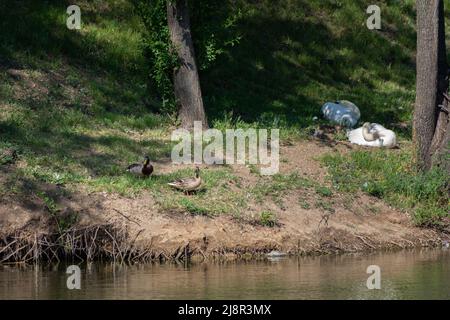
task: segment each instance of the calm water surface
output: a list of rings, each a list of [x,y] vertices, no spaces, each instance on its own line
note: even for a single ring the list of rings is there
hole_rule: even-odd
[[[31,266],[0,265],[0,299],[450,299],[450,250],[421,250],[392,253],[379,253],[367,255],[353,255],[294,258],[246,262],[199,263],[189,265],[161,264],[116,265],[110,264],[80,264],[82,290],[68,290],[66,284],[68,275],[65,273],[67,265]],[[378,265],[381,269],[381,290],[368,290],[365,283],[370,275],[365,271],[369,265]]]

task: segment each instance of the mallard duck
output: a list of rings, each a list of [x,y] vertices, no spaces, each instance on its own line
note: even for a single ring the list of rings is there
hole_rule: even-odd
[[[199,167],[196,167],[195,172],[195,176],[193,179],[192,177],[179,179],[172,182],[168,183],[168,185],[179,190],[181,190],[188,194],[191,192],[198,190],[202,184],[202,180],[200,177],[200,171]]]
[[[148,177],[152,174],[153,170],[153,167],[151,163],[150,165],[150,160],[148,156],[145,156],[143,164],[140,164],[136,163],[132,164],[127,167],[127,171],[137,176],[144,177]]]
[[[362,127],[348,132],[347,136],[350,142],[355,144],[367,146],[382,147],[392,148],[396,146],[396,136],[394,132],[385,128],[379,124],[365,122]]]

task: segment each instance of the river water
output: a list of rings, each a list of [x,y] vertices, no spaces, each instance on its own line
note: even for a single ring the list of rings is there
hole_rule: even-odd
[[[30,266],[0,265],[0,299],[450,299],[450,250],[423,250],[368,254],[290,258],[254,261],[180,264],[173,263],[124,265],[95,263],[79,265],[81,272],[80,281],[81,289],[68,290],[66,282],[70,274],[66,274],[67,264]],[[368,290],[366,282],[371,275],[365,272],[370,265],[380,266],[381,278],[381,289]]]

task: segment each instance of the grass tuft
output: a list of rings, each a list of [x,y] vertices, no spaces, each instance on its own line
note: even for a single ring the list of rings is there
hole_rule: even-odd
[[[400,208],[410,210],[417,225],[428,225],[438,223],[441,218],[449,217],[450,205],[448,195],[449,189],[449,174],[438,169],[434,169],[426,173],[417,173],[411,163],[413,162],[411,148],[406,148],[398,151],[380,149],[355,151],[346,155],[330,154],[321,159],[328,168],[334,187],[342,192],[353,192],[360,190],[376,197],[383,199]]]
[[[263,226],[269,227],[273,227],[276,226],[277,222],[277,220],[276,216],[273,212],[269,211],[263,211],[262,213],[261,211],[259,223]]]

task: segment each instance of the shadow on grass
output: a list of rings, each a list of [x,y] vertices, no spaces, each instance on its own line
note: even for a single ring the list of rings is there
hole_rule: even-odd
[[[381,31],[369,31],[365,26],[367,2],[361,1],[344,4],[298,0],[292,2],[276,1],[272,3],[264,1],[248,4],[248,13],[238,26],[243,38],[240,44],[232,48],[220,58],[216,66],[202,74],[202,85],[210,119],[220,118],[225,113],[231,112],[247,121],[256,121],[280,117],[291,125],[309,125],[313,116],[319,115],[320,106],[327,100],[348,99],[360,106],[364,120],[385,123],[399,122],[408,119],[413,95],[406,91],[414,89],[415,66],[412,57],[415,45],[415,30],[400,19],[413,14],[411,5],[390,3],[383,11],[386,24]],[[397,17],[394,9],[399,10],[403,16]]]
[[[36,158],[41,158],[47,166],[56,168],[63,172],[71,172],[74,164],[86,169],[90,176],[122,174],[126,164],[130,161],[142,161],[141,157],[146,154],[154,161],[164,160],[170,157],[171,143],[158,139],[146,139],[138,141],[120,135],[105,135],[95,136],[77,132],[69,131],[51,130],[47,132],[40,131],[33,128],[22,128],[9,124],[0,123],[0,130],[5,140],[19,148],[22,153],[31,154]]]
[[[81,108],[86,113],[94,114],[100,110],[125,115],[141,115],[149,112],[144,105],[145,100],[152,101],[145,89],[146,79],[146,67],[141,45],[138,19],[134,14],[132,5],[126,1],[100,4],[82,0],[78,2],[82,12],[82,30],[69,30],[66,26],[67,15],[66,8],[73,3],[65,0],[45,1],[41,2],[26,0],[24,1],[0,2],[0,10],[2,17],[0,24],[0,64],[5,70],[9,68],[39,71],[49,78],[50,94],[53,99],[50,103],[58,102],[60,91],[73,81],[72,87],[78,92],[72,92],[73,100],[69,106]],[[91,101],[83,101],[87,91]],[[55,72],[58,76],[52,79]],[[31,108],[36,102],[29,104]]]
[[[12,226],[16,232],[24,231],[27,235],[30,231],[35,232],[63,233],[64,231],[76,226],[78,222],[83,221],[85,224],[87,221],[98,222],[98,217],[91,212],[101,212],[104,208],[102,203],[94,196],[81,196],[76,192],[72,191],[63,185],[50,183],[35,179],[24,174],[23,169],[13,166],[0,166],[0,180],[2,184],[0,191],[1,200],[0,207],[2,214],[0,218],[0,222],[3,226],[3,231],[7,231],[9,226]],[[16,210],[21,207],[25,212]]]
[[[415,75],[412,57],[415,45],[415,31],[411,23],[414,19],[413,1],[382,3],[383,27],[381,31],[369,31],[365,26],[367,2],[362,0],[345,3],[338,1],[245,1],[245,12],[237,29],[242,36],[241,43],[227,51],[210,70],[201,73],[204,98],[210,120],[220,119],[226,113],[232,112],[246,121],[272,122],[276,117],[293,126],[306,126],[312,124],[312,117],[318,115],[320,106],[327,100],[348,99],[354,101],[362,110],[363,120],[384,123],[394,123],[410,120]],[[111,83],[98,82],[93,84],[102,97],[114,96],[114,100],[99,99],[104,110],[123,114],[134,113],[133,108],[125,107],[133,104],[143,96],[143,90],[138,88],[132,79],[140,78],[139,83],[145,83],[144,63],[138,36],[126,32],[140,33],[138,19],[131,5],[124,2],[110,3],[102,5],[81,1],[84,25],[95,29],[88,32],[78,32],[67,29],[65,25],[66,9],[70,2],[63,0],[39,3],[35,1],[28,0],[0,5],[0,10],[5,13],[1,22],[0,53],[14,63],[18,52],[49,60],[53,57],[64,57],[94,73],[111,73],[113,79]],[[132,80],[129,86],[123,85],[127,79]]]
[[[78,1],[82,14],[82,31],[70,30],[66,27],[66,20],[69,15],[66,12],[67,7],[74,3],[66,0],[42,1],[25,0],[19,1],[0,2],[0,9],[2,13],[0,40],[1,40],[0,51],[4,57],[13,60],[16,53],[21,52],[37,58],[45,58],[51,61],[53,57],[64,56],[69,58],[87,68],[102,72],[106,70],[113,73],[120,78],[131,77],[143,69],[139,67],[143,62],[141,50],[131,35],[126,33],[133,27],[138,28],[131,4],[125,2],[104,4],[93,4],[88,1]],[[97,38],[95,32],[85,32],[85,28],[91,28],[91,24],[100,24],[103,34]],[[109,37],[124,37],[114,42],[113,46]],[[136,34],[141,30],[135,30]]]

